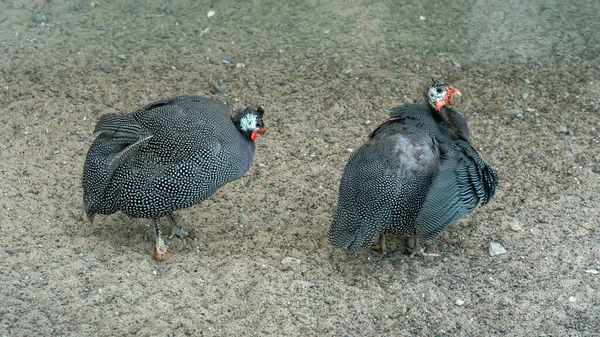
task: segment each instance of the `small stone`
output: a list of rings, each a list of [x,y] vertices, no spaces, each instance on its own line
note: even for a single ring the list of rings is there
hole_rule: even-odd
[[[50,14],[51,13],[43,12],[39,12],[34,15],[34,20],[37,24],[41,24],[44,25],[48,23],[49,22]]]
[[[302,312],[298,312],[294,314],[301,320],[306,321],[310,320],[309,319],[309,317],[306,313]]]
[[[529,79],[525,79],[524,81],[528,86],[531,82]]]
[[[507,253],[507,250],[499,243],[495,242],[491,242],[489,248],[489,255],[491,256],[502,255]]]
[[[241,63],[236,63],[236,68],[245,68],[245,64]]]
[[[249,90],[256,91],[259,89],[258,86],[254,85],[249,85],[248,88]]]
[[[246,224],[247,222],[247,218],[246,216],[242,214],[242,215],[239,216],[239,223],[242,224]]]
[[[351,67],[344,69],[342,72],[345,74],[349,74],[353,72],[353,68],[349,68]]]
[[[576,298],[574,296],[570,296],[569,299],[570,302],[576,302]]]
[[[508,113],[513,117],[520,118],[523,118],[523,109],[519,108],[517,108],[512,110]]]
[[[225,85],[225,81],[221,79],[219,80],[217,80],[214,86],[220,94],[221,93],[228,93],[229,91],[226,87]]]
[[[126,60],[127,58],[127,56],[123,54],[120,54],[116,55],[117,58],[121,60]]]
[[[509,229],[513,231],[518,232],[522,230],[523,229],[519,222],[516,219],[515,221],[509,224]]]
[[[9,254],[15,254],[20,253],[25,251],[27,249],[23,246],[17,246],[13,248],[6,249],[6,252]]]
[[[585,270],[586,273],[591,273],[589,274],[595,275],[599,273],[599,271],[597,270],[593,270],[594,269],[590,270]]]
[[[566,126],[562,125],[558,127],[557,127],[556,131],[560,133],[566,134],[567,132],[568,134],[568,130]]]
[[[457,299],[455,303],[457,306],[463,306],[465,302],[464,300],[458,299]]]
[[[207,17],[211,17],[215,15],[216,14],[215,11],[211,10],[209,12],[208,10]]]
[[[522,94],[523,100],[527,100],[529,95],[529,93],[524,93]]]
[[[288,266],[299,265],[301,264],[301,260],[288,256],[281,260],[281,264],[284,266]]]
[[[582,223],[581,222],[580,227],[584,228],[588,230],[592,230],[593,228],[592,224],[585,222],[587,223]]]
[[[421,21],[425,21],[426,19],[426,17],[424,16],[419,16],[419,18]]]
[[[314,287],[314,283],[308,281],[298,280],[294,280],[293,283],[294,286],[303,288],[307,288]]]

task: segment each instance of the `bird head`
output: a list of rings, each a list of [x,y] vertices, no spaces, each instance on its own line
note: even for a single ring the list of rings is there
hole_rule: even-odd
[[[260,106],[257,108],[248,108],[241,112],[236,115],[234,119],[234,123],[240,132],[246,134],[253,142],[256,138],[257,134],[263,135],[266,129],[266,127],[263,122],[262,118],[264,114],[264,106]]]
[[[449,84],[436,79],[432,79],[433,83],[427,92],[427,96],[428,102],[432,108],[439,112],[443,106],[452,104],[452,96],[455,95],[461,96],[461,93],[455,88]]]

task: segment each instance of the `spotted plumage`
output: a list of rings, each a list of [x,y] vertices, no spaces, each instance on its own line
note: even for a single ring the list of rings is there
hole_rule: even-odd
[[[255,149],[254,138],[266,130],[262,121],[263,108],[245,110],[232,117],[227,107],[219,100],[196,96],[180,96],[147,105],[136,111],[125,115],[108,114],[101,117],[94,131],[96,137],[88,152],[83,173],[84,202],[87,215],[91,219],[97,214],[111,214],[119,210],[132,217],[154,219],[157,234],[161,233],[158,218],[166,215],[176,228],[172,215],[174,211],[195,205],[212,195],[216,190],[228,182],[241,178],[251,166]],[[158,250],[165,250],[164,244],[159,248],[161,237],[157,237],[157,258],[162,259]],[[239,123],[249,119],[252,123]]]
[[[485,205],[492,197],[498,182],[496,173],[479,155],[472,146],[466,122],[462,116],[450,106],[452,95],[460,93],[453,87],[440,81],[435,81],[427,93],[428,104],[409,104],[394,108],[389,119],[371,133],[368,140],[351,156],[346,166],[340,183],[338,205],[329,233],[329,241],[336,246],[354,251],[363,246],[369,246],[379,237],[381,241],[387,233],[409,236],[409,244],[417,254],[423,254],[418,240],[432,240],[451,223],[465,216],[479,203]]]

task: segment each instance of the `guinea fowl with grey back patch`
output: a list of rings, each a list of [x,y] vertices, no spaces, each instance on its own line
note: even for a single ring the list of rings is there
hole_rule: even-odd
[[[345,168],[340,184],[337,209],[329,233],[329,241],[336,246],[354,251],[363,246],[371,245],[379,238],[378,244],[381,251],[385,251],[385,234],[408,235],[408,245],[413,254],[425,255],[419,241],[433,239],[451,223],[467,215],[478,204],[486,205],[494,194],[498,181],[496,173],[479,155],[472,145],[466,122],[460,113],[450,106],[453,95],[460,94],[453,86],[436,80],[427,92],[428,104],[409,104],[394,108],[391,112],[391,118],[373,131],[366,142],[351,156]]]
[[[84,202],[87,215],[92,220],[95,214],[110,214],[120,211],[132,217],[153,219],[156,238],[156,259],[161,261],[167,250],[160,227],[159,218],[166,216],[173,227],[172,235],[185,236],[185,232],[176,223],[172,215],[174,211],[195,205],[212,195],[215,191],[228,182],[241,178],[248,170],[253,160],[256,134],[264,134],[265,128],[262,119],[265,108],[247,109],[232,116],[224,103],[218,100],[199,96],[180,96],[149,104],[134,112],[124,115],[108,114],[101,117],[94,131],[96,137],[87,154],[83,174]]]

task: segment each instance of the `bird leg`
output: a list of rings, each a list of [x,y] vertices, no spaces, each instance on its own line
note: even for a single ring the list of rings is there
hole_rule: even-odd
[[[411,253],[410,258],[414,257],[415,255],[424,256],[431,256],[436,257],[440,255],[436,254],[425,253],[424,248],[421,246],[420,241],[418,236],[414,235],[415,236],[410,236],[407,240],[407,245]]]
[[[166,216],[172,226],[172,230],[171,235],[168,236],[169,239],[171,239],[175,236],[176,236],[185,241],[185,237],[187,237],[188,233],[187,231],[186,231],[178,225],[173,217],[172,213],[170,213],[166,215]]]
[[[160,226],[160,222],[159,218],[153,218],[155,234],[156,243],[155,250],[155,256],[154,256],[157,261],[162,262],[166,253],[169,252],[169,247],[166,245],[162,236],[162,232]]]
[[[377,243],[373,246],[373,249],[381,253],[381,254],[385,254],[386,251],[385,234],[381,233],[379,236]]]

